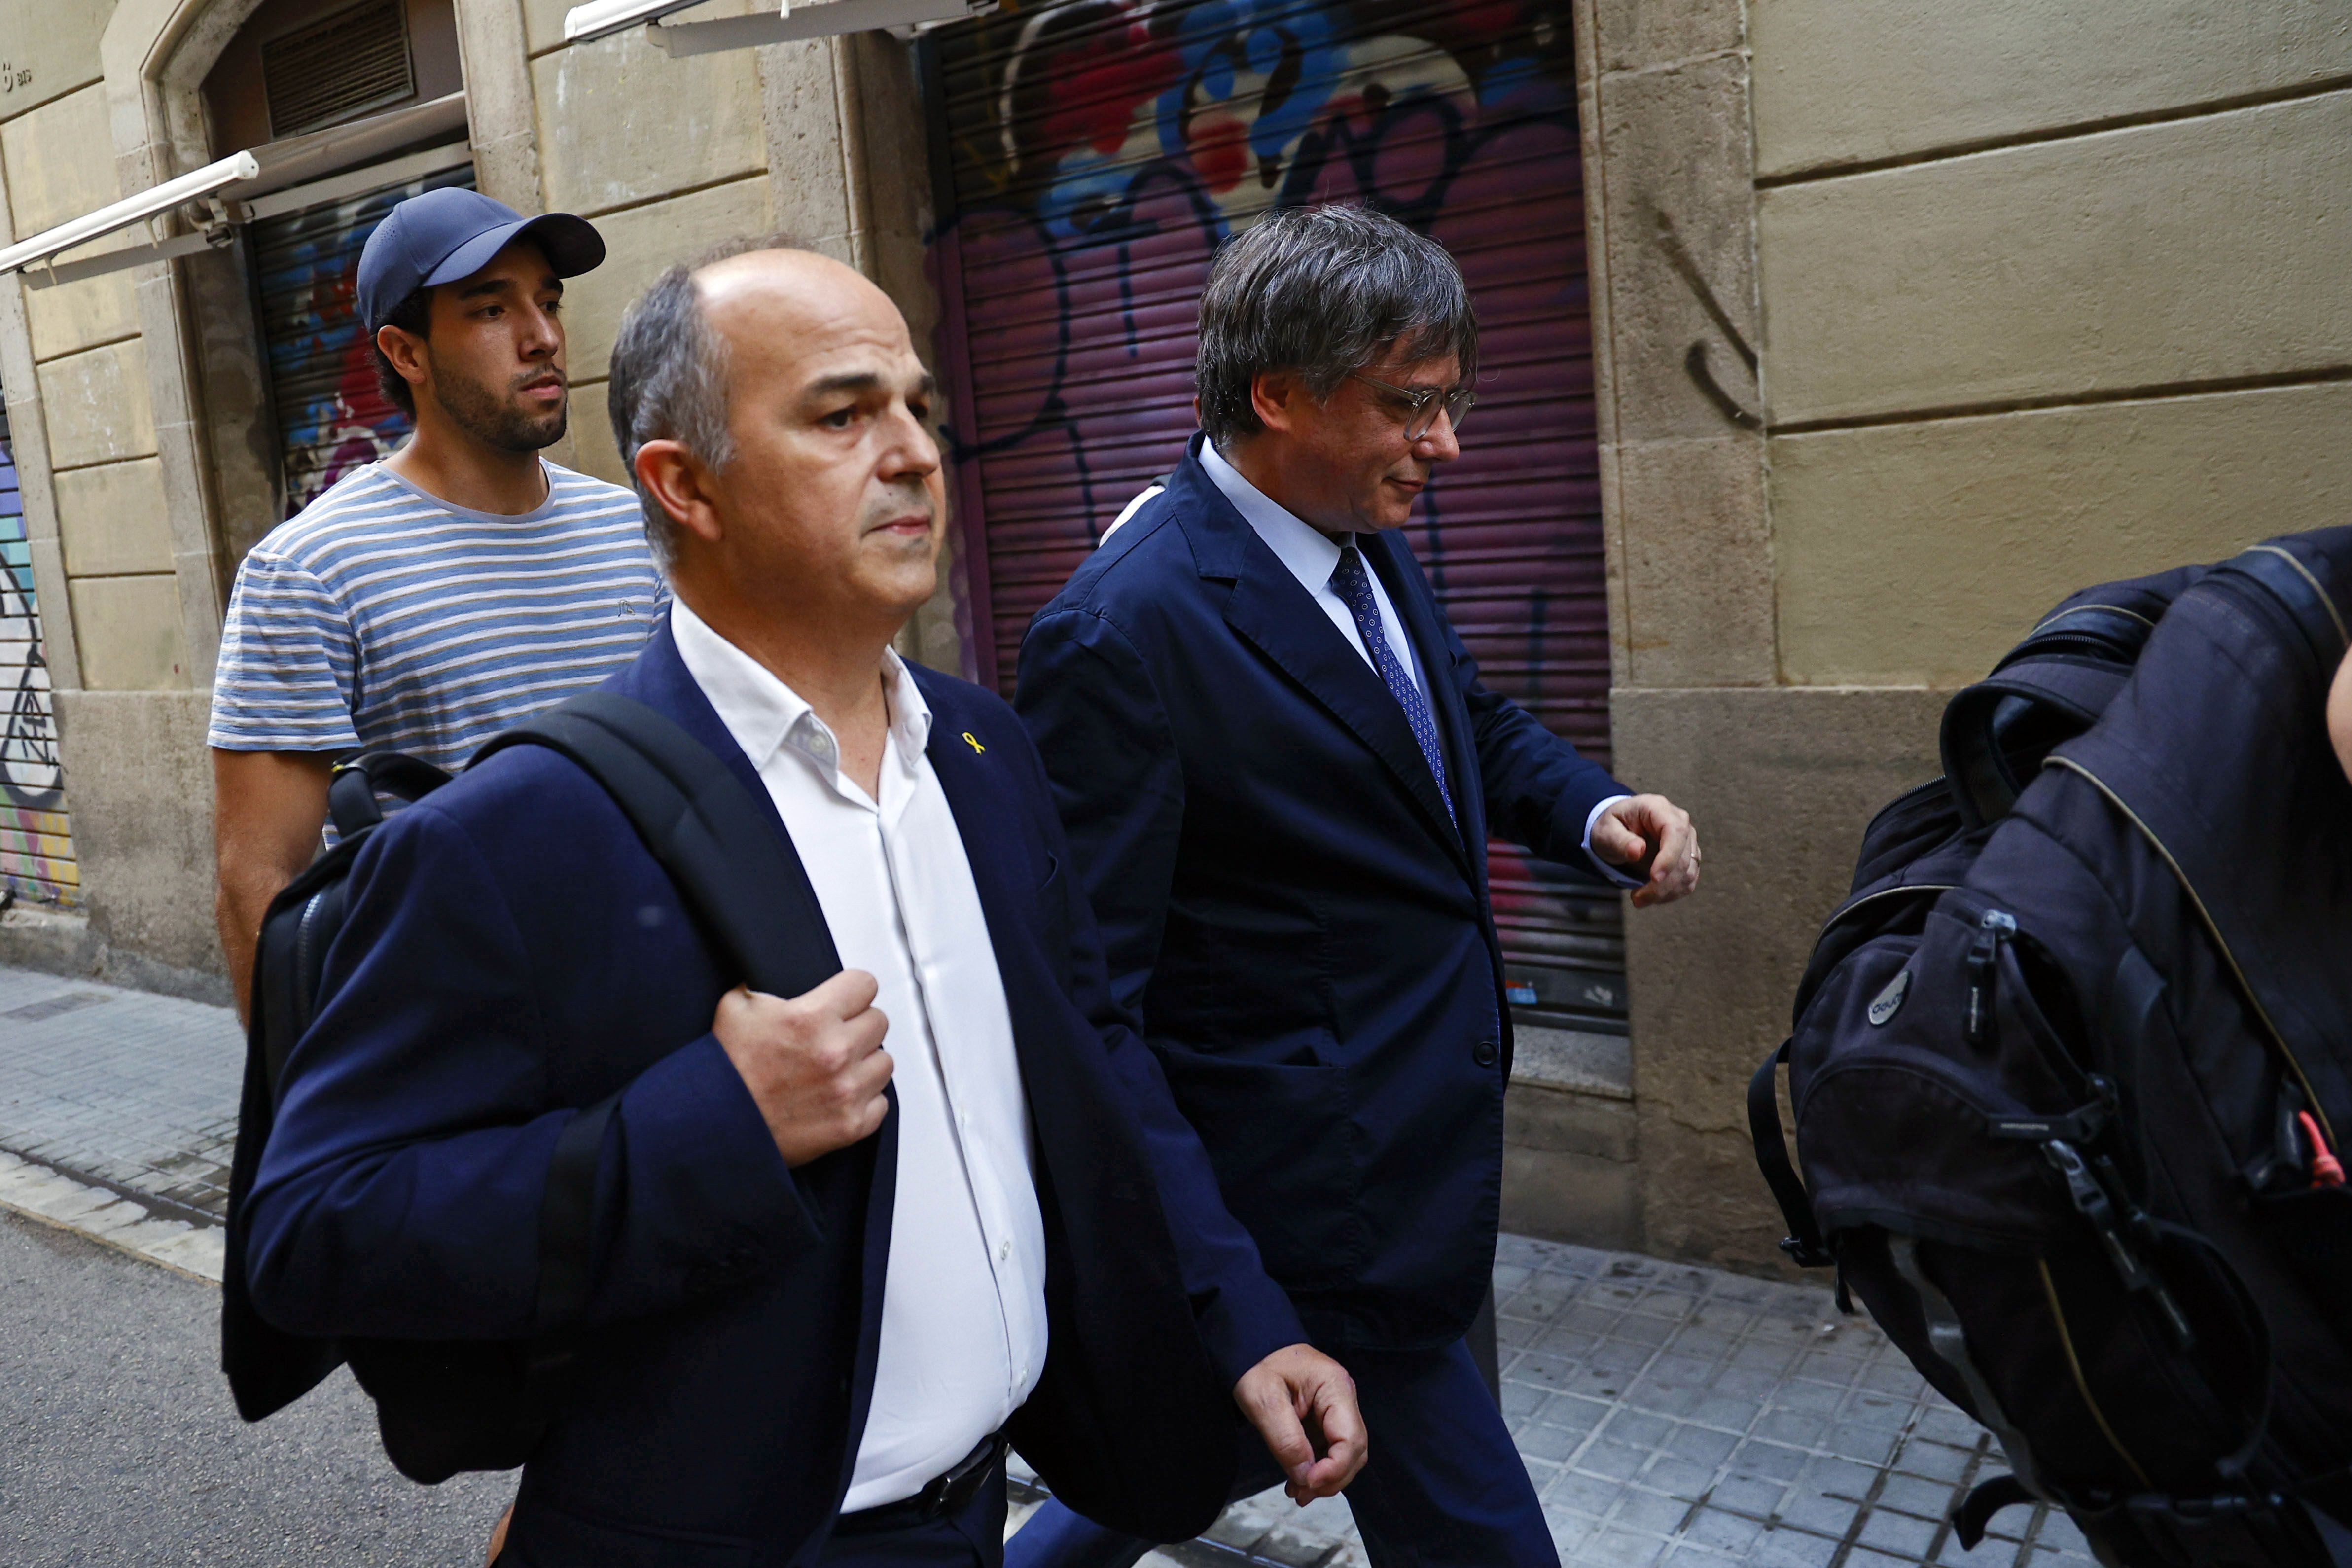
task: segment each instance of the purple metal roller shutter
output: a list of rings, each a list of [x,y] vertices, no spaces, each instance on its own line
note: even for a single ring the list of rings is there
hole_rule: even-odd
[[[1014,8],[935,34],[929,71],[943,221],[933,256],[946,308],[940,345],[954,395],[957,503],[972,575],[974,653],[983,678],[1009,688],[1024,629],[1141,485],[1174,464],[1191,430],[1193,306],[1213,247],[1274,205],[1368,197],[1448,245],[1470,279],[1485,331],[1481,399],[1460,460],[1443,472],[1410,528],[1413,544],[1485,676],[1592,756],[1607,761],[1609,662],[1580,158],[1567,6],[1512,0],[1402,3],[1067,0]],[[1497,844],[1492,866],[1516,1007],[1524,1020],[1622,1031],[1625,995],[1617,900]]]
[[[467,165],[255,224],[250,230],[274,410],[279,437],[284,517],[293,516],[350,470],[389,454],[412,428],[412,421],[378,392],[372,343],[356,318],[355,275],[360,253],[368,237],[399,201],[443,186],[473,187],[473,169]]]

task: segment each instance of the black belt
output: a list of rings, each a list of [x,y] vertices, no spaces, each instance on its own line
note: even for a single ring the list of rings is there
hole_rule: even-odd
[[[860,1536],[902,1530],[930,1522],[965,1508],[992,1476],[1009,1449],[1009,1443],[1001,1431],[983,1439],[968,1456],[908,1499],[838,1516],[832,1532],[836,1536]]]

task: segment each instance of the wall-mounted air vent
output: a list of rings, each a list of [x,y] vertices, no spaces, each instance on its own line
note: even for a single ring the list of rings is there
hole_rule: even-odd
[[[372,0],[265,43],[262,48],[262,65],[272,136],[281,138],[341,121],[369,109],[401,101],[415,92],[403,0]]]

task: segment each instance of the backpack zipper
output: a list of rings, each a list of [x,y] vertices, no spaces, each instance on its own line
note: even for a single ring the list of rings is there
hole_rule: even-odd
[[[1881,900],[1909,894],[1927,893],[1937,895],[1956,889],[1957,884],[1902,884],[1863,895],[1840,907],[1823,921],[1809,952],[1807,972],[1810,976],[1811,963],[1818,957],[1822,946],[1831,933],[1855,911]],[[1800,1010],[1810,1005],[1816,991],[1800,985]]]
[[[2016,937],[2018,928],[2014,918],[2004,910],[1988,908],[1981,916],[1979,931],[1971,944],[1966,961],[1969,982],[1964,1034],[1969,1046],[1982,1047],[1989,1031],[1993,988],[1997,973],[1999,954],[2003,940]]]
[[[2189,899],[2246,1000],[2286,1066],[2295,1079],[2330,1145],[2339,1143],[2333,1126],[2299,1060],[2250,984],[2229,944],[2189,878],[2160,837],[2109,785],[2081,763],[2070,758],[2053,755],[2045,761],[2044,766],[2063,768],[2085,779],[2120,812],[2160,855]]]
[[[1908,894],[1930,892],[1938,894],[1956,889],[1958,884],[1906,884],[1880,889],[1855,899],[1839,909],[1822,923],[1813,945],[1816,949],[1829,933],[1855,911],[1880,900]]]

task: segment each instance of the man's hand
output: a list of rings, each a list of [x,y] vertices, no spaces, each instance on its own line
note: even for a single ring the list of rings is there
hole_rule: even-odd
[[[871,973],[847,969],[803,994],[788,1000],[739,987],[720,998],[712,1030],[751,1093],[787,1164],[794,1167],[860,1141],[877,1130],[888,1110],[884,1092],[893,1068],[892,1058],[880,1048],[887,1028],[887,1016],[873,1006],[878,986]]]
[[[1638,908],[1671,902],[1690,894],[1698,884],[1701,853],[1689,814],[1659,795],[1642,795],[1629,797],[1609,807],[1593,826],[1591,841],[1593,853],[1608,864],[1647,877],[1644,885],[1632,891],[1631,901]]]
[[[1286,1491],[1301,1507],[1314,1499],[1335,1496],[1356,1477],[1368,1457],[1367,1440],[1351,1378],[1342,1365],[1302,1342],[1277,1351],[1251,1369],[1234,1386],[1234,1397],[1286,1476]]]

